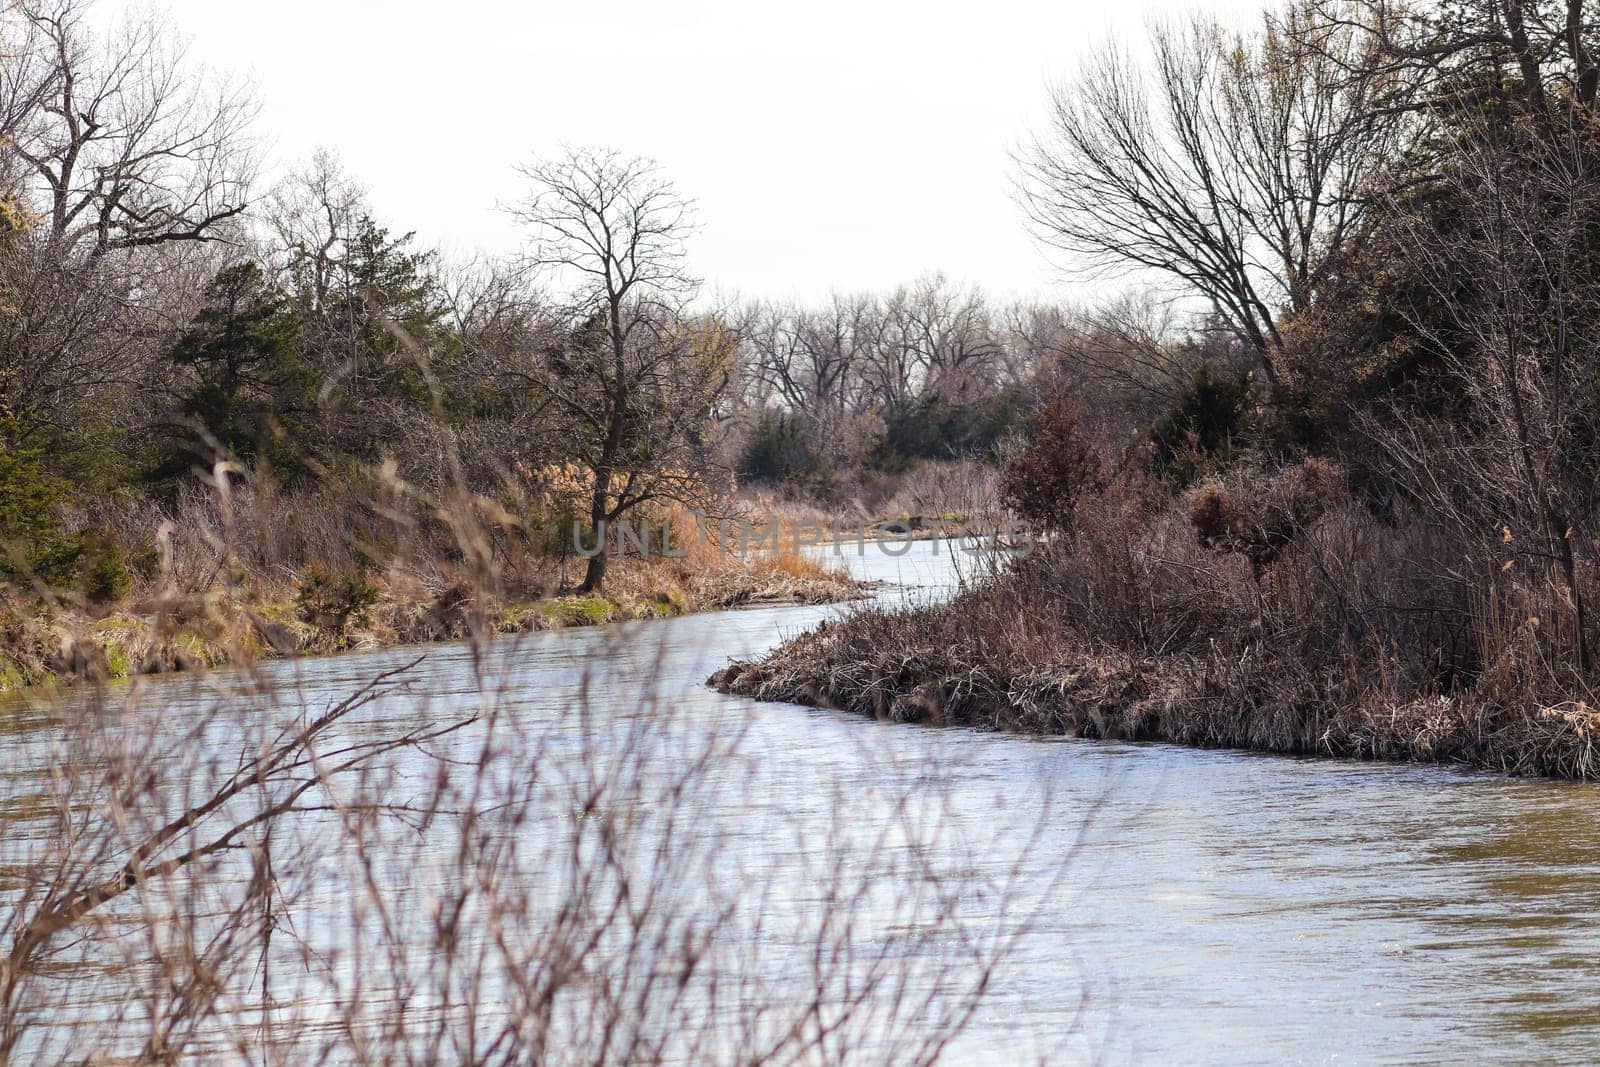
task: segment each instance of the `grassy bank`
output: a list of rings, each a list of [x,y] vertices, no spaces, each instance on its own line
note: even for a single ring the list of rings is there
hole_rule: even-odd
[[[578,593],[571,578],[578,560],[526,549],[525,538],[477,521],[459,519],[443,532],[408,525],[401,534],[356,523],[349,503],[310,498],[289,502],[235,493],[226,514],[217,512],[215,496],[196,496],[159,527],[164,556],[148,573],[133,572],[120,596],[96,603],[43,590],[0,590],[0,690],[198,669],[286,656],[313,655],[672,616],[758,604],[828,602],[857,596],[860,588],[846,574],[790,550],[743,555],[689,539],[686,556],[631,556],[614,558],[603,592]]]
[[[893,721],[1349,758],[1443,762],[1518,774],[1584,779],[1599,774],[1600,713],[1576,661],[1574,634],[1560,624],[1573,594],[1547,576],[1496,566],[1492,581],[1442,578],[1432,529],[1405,517],[1382,519],[1344,495],[1335,473],[1312,464],[1271,475],[1243,475],[1169,499],[1126,483],[1087,503],[1077,528],[944,604],[907,610],[864,609],[787,643],[760,661],[735,663],[711,680],[726,692],[840,709]],[[1246,551],[1252,543],[1273,545],[1272,551]]]
[[[763,603],[819,603],[849,598],[858,592],[852,580],[800,557],[786,555],[732,563],[713,572],[689,573],[652,562],[620,569],[617,590],[601,595],[566,594],[529,599],[471,593],[456,585],[433,594],[413,583],[376,581],[360,597],[366,606],[347,614],[344,604],[322,612],[298,600],[216,594],[123,604],[103,615],[40,602],[0,601],[0,692],[41,684],[110,679],[187,670],[286,656],[328,654],[406,644],[656,618]]]

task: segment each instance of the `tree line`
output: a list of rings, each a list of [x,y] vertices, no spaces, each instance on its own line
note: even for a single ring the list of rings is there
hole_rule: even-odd
[[[582,517],[597,524],[647,502],[716,492],[709,417],[729,378],[730,344],[716,317],[690,308],[698,288],[682,257],[693,208],[649,162],[601,150],[576,150],[526,169],[527,196],[506,210],[529,237],[526,255],[452,264],[376,217],[360,184],[326,151],[274,182],[264,182],[253,125],[258,105],[249,87],[204,75],[170,25],[137,15],[107,34],[93,33],[87,0],[41,0],[8,6],[0,18],[6,58],[0,65],[0,541],[6,549],[0,571],[14,582],[72,583],[83,564],[96,509],[118,494],[169,500],[191,481],[265,477],[291,489],[323,480],[352,465],[393,461],[400,476],[435,492],[448,483],[496,494],[509,472],[577,462],[586,473]],[[591,561],[585,587],[600,585],[605,557]]]
[[[1053,89],[1049,122],[1020,156],[1020,197],[1036,233],[1077,270],[1132,270],[1201,307],[1240,355],[1248,404],[1216,392],[1217,375],[1189,367],[1190,393],[1172,412],[1188,421],[1190,442],[1268,467],[1308,455],[1336,458],[1372,515],[1419,532],[1421,581],[1468,617],[1506,599],[1508,583],[1558,590],[1556,618],[1534,619],[1555,677],[1589,670],[1593,643],[1586,602],[1592,597],[1600,428],[1600,263],[1594,10],[1582,3],[1461,0],[1415,5],[1379,0],[1293,0],[1241,30],[1201,17],[1155,24],[1142,46],[1112,43]],[[1206,467],[1204,455],[1176,468],[1192,476]]]
[[[822,473],[866,465],[900,470],[921,458],[991,452],[1017,419],[1024,382],[1062,341],[1068,316],[1056,307],[990,304],[981,294],[932,275],[887,296],[839,296],[819,309],[748,301],[715,308],[704,297],[686,256],[695,207],[652,162],[605,149],[575,149],[523,168],[525,194],[503,209],[526,242],[517,256],[448,261],[375,213],[361,184],[326,150],[268,182],[254,132],[257,102],[247,86],[203,74],[171,25],[141,15],[103,36],[92,32],[90,0],[29,0],[0,15],[8,57],[0,76],[0,435],[6,503],[0,522],[5,574],[15,583],[72,584],[87,565],[104,501],[124,496],[171,502],[188,484],[248,476],[296,490],[361,465],[393,464],[398,477],[437,496],[450,484],[500,499],[520,473],[577,466],[585,482],[572,518],[595,529],[637,507],[668,502],[711,508],[741,475],[816,490]],[[584,589],[599,587],[608,561],[603,553],[589,561]]]
[[[168,500],[187,482],[248,474],[295,487],[387,461],[409,484],[501,495],[516,472],[575,465],[584,482],[574,517],[594,527],[649,504],[722,500],[736,477],[825,496],[860,470],[900,471],[924,458],[1001,455],[1045,394],[1066,389],[1080,401],[1084,431],[1182,484],[1246,457],[1337,455],[1377,509],[1424,501],[1483,556],[1483,530],[1512,537],[1576,588],[1593,516],[1594,368],[1594,26],[1580,5],[1296,0],[1241,28],[1198,16],[1154,25],[1146,42],[1112,42],[1051,90],[1050,119],[1018,156],[1018,201],[1036,233],[1071,269],[1130,281],[1127,295],[1088,307],[998,300],[933,274],[884,294],[839,294],[815,304],[707,301],[687,255],[695,208],[650,161],[583,148],[531,163],[506,220],[527,238],[521,255],[451,263],[375,213],[358,181],[324,152],[268,183],[255,136],[256,100],[247,86],[203,74],[172,27],[140,15],[107,36],[91,33],[88,0],[28,0],[0,16],[8,58],[0,67],[0,527],[8,576],[77,574],[91,554],[97,503],[120,494]],[[604,581],[604,556],[591,562],[586,588]]]

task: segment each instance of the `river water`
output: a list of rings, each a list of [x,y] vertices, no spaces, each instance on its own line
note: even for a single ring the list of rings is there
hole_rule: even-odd
[[[504,639],[496,648],[508,665],[515,715],[561,716],[582,684],[603,714],[631,715],[643,685],[675,707],[674,730],[741,730],[738,810],[718,809],[753,831],[739,840],[729,871],[789,861],[764,845],[769,824],[822,834],[838,819],[813,797],[918,793],[938,766],[950,847],[1016,867],[1027,930],[999,966],[983,1005],[947,1057],[950,1062],[1362,1062],[1450,1063],[1484,1060],[1583,1064],[1600,1060],[1600,793],[1588,785],[1512,780],[1450,769],[1294,759],[1169,746],[1039,739],[885,724],[832,712],[729,698],[706,689],[705,678],[730,658],[751,656],[841,609],[774,607]],[[442,646],[270,665],[312,700],[345,692],[380,666],[421,654],[418,687],[435,695],[470,690],[471,654],[464,646]],[[892,600],[946,595],[952,582],[949,558],[922,542],[896,558],[875,549],[844,559],[858,575],[885,583],[877,595]],[[178,708],[215,682],[173,679],[169,703]]]

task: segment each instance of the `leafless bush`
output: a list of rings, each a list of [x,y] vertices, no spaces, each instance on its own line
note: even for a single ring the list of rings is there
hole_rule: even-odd
[[[1345,496],[1342,472],[1323,460],[1311,459],[1264,477],[1250,473],[1234,477],[1230,483],[1214,479],[1190,495],[1190,518],[1202,545],[1217,551],[1242,555],[1248,560],[1257,579],[1299,537]]]

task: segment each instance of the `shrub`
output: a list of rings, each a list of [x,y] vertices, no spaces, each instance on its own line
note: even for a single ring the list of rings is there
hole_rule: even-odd
[[[952,399],[936,394],[923,397],[887,416],[879,462],[892,466],[895,459],[954,459],[970,456],[993,457],[1004,439],[1017,428],[1021,418],[1019,399],[1014,390],[1004,390],[997,393],[972,399]]]
[[[369,620],[369,611],[378,599],[378,590],[361,571],[354,571],[338,574],[318,564],[308,569],[301,579],[295,601],[298,615],[301,620],[333,634],[344,635],[352,624],[365,625]]]
[[[827,459],[813,445],[804,419],[800,415],[784,412],[764,411],[745,442],[739,461],[739,474],[743,479],[769,483],[794,482],[811,482],[824,478],[828,472]]]
[[[1248,559],[1257,578],[1305,530],[1310,527],[1346,495],[1342,471],[1325,461],[1312,458],[1267,476],[1243,477],[1229,484],[1214,480],[1194,491],[1189,503],[1189,518],[1202,545],[1218,552],[1241,555]]]
[[[1228,462],[1243,445],[1251,428],[1253,404],[1248,377],[1219,377],[1203,363],[1194,374],[1189,388],[1174,407],[1151,431],[1155,471],[1183,485],[1188,485]]]
[[[119,599],[128,593],[132,584],[132,578],[121,551],[115,542],[108,537],[98,534],[91,534],[83,539],[83,548],[79,565],[79,588],[85,599],[92,604],[105,604]]]
[[[1079,409],[1063,388],[1051,392],[1033,416],[1026,442],[1009,458],[1000,481],[1001,503],[1023,519],[1049,532],[1072,533],[1076,528],[1077,511],[1086,496],[1102,494],[1107,482],[1103,461],[1083,433]]]
[[[0,523],[0,580],[25,585],[41,582],[53,586],[71,585],[82,549],[80,541],[62,532],[53,512],[65,496],[59,482],[45,473],[41,465],[42,450],[9,446],[0,438]]]

